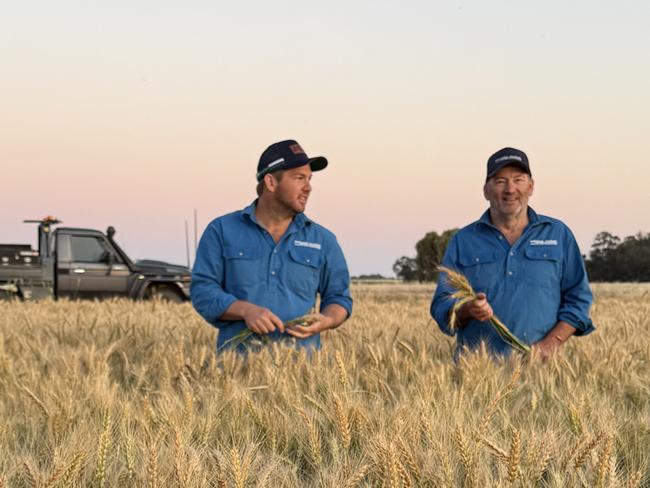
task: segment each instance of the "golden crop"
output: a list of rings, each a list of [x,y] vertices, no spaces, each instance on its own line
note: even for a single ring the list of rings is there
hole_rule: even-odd
[[[0,487],[129,486],[301,487],[404,486],[468,486],[629,487],[650,485],[650,287],[646,285],[597,285],[593,317],[598,330],[588,337],[571,339],[558,356],[544,365],[532,355],[524,364],[514,360],[499,365],[480,353],[452,363],[453,341],[439,332],[427,314],[433,287],[426,285],[362,285],[354,286],[355,316],[340,328],[323,336],[323,350],[310,358],[286,348],[272,348],[243,360],[230,353],[215,357],[215,331],[201,320],[188,305],[128,301],[13,303],[0,302]]]

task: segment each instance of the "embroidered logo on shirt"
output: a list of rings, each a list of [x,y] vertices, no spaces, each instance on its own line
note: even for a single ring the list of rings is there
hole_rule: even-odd
[[[550,240],[530,240],[530,245],[533,246],[538,246],[545,245],[556,246],[558,245],[558,241],[553,239],[548,239]]]
[[[321,248],[321,244],[317,243],[308,242],[304,241],[294,240],[294,245],[298,247],[306,247],[308,248],[320,250]]]

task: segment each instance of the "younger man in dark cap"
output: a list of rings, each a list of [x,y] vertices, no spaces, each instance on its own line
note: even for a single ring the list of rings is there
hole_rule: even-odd
[[[466,276],[479,297],[459,307],[456,324],[449,324],[451,310],[457,301],[451,297],[453,292],[445,281],[445,275],[441,273],[431,307],[431,314],[444,333],[457,336],[457,352],[464,347],[475,350],[482,341],[493,354],[506,355],[512,350],[487,322],[495,313],[520,340],[537,348],[542,358],[547,358],[573,335],[584,335],[595,329],[588,315],[592,298],[582,257],[574,237],[568,227],[558,220],[538,214],[527,204],[533,193],[534,185],[526,153],[513,148],[503,148],[488,159],[484,196],[490,203],[490,207],[479,220],[458,231],[450,241],[442,265],[459,271]]]
[[[219,217],[209,224],[200,241],[192,274],[191,297],[194,308],[210,323],[219,329],[217,350],[235,346],[243,352],[248,344],[232,340],[248,329],[256,334],[272,340],[295,337],[299,347],[320,348],[320,332],[340,326],[352,313],[352,301],[349,290],[349,274],[343,254],[334,234],[306,217],[304,212],[311,190],[312,172],[323,170],[329,162],[323,157],[308,158],[301,146],[293,139],[272,144],[261,155],[257,169],[258,199],[242,210]],[[309,325],[283,326],[286,322],[309,313],[315,305],[316,295],[320,294],[320,313],[314,315],[315,321]]]

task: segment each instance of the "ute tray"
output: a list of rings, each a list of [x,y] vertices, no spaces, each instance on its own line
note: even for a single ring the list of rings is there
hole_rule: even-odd
[[[0,266],[40,266],[41,262],[39,252],[32,249],[30,245],[16,244],[0,244]]]

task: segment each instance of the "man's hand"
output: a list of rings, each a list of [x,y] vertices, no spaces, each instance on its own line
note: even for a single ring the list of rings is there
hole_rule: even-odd
[[[534,349],[541,360],[545,362],[546,361],[557,352],[562,343],[558,340],[553,337],[548,336],[543,339],[534,345]]]
[[[297,325],[286,329],[287,333],[299,339],[304,339],[326,330],[335,328],[342,324],[347,319],[348,315],[347,310],[343,307],[337,304],[329,304],[323,311],[323,313],[317,313],[307,316],[315,320],[308,325]]]
[[[457,316],[460,322],[460,326],[463,327],[471,319],[475,319],[479,321],[488,321],[494,314],[491,306],[487,300],[485,293],[478,293],[475,299],[468,302],[462,305],[457,312]]]
[[[221,318],[223,320],[244,320],[248,328],[255,333],[263,335],[270,333],[278,329],[282,332],[286,331],[282,322],[271,310],[242,300],[238,300],[231,305],[226,311]]]
[[[251,306],[246,308],[243,314],[243,318],[248,328],[255,333],[262,335],[274,332],[276,328],[280,330],[280,332],[286,332],[282,321],[269,309],[251,304]]]
[[[291,335],[300,339],[304,339],[331,328],[335,327],[335,319],[331,317],[318,313],[306,316],[315,320],[309,325],[296,325],[286,329],[286,332]]]
[[[555,354],[562,344],[563,344],[576,332],[575,328],[566,322],[560,320],[543,339],[534,344],[534,348],[537,352],[542,361],[547,361],[551,356]]]

